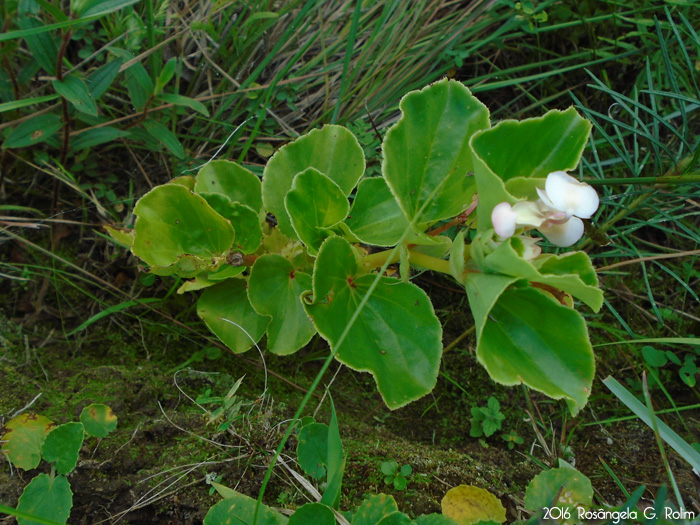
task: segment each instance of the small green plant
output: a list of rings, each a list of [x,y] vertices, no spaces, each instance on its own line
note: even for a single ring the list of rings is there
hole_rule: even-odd
[[[497,431],[501,429],[501,425],[505,417],[500,411],[500,405],[497,399],[492,396],[488,399],[487,407],[480,407],[474,406],[471,410],[472,417],[471,422],[470,436],[477,438],[484,436],[489,437]]]
[[[400,491],[405,489],[410,479],[408,479],[412,472],[412,466],[405,464],[399,468],[398,464],[395,460],[391,460],[381,463],[381,472],[385,475],[384,482],[387,485],[393,484],[394,488]]]
[[[507,444],[509,449],[513,449],[517,445],[521,445],[524,441],[522,437],[518,435],[514,430],[510,432],[502,434],[502,438]]]
[[[42,459],[51,465],[50,473],[36,475],[25,488],[20,498],[16,510],[3,507],[2,511],[12,514],[14,510],[18,511],[17,517],[19,525],[30,525],[36,522],[26,517],[47,518],[59,523],[66,523],[73,504],[73,494],[67,477],[76,467],[85,435],[101,438],[106,436],[117,427],[117,417],[108,406],[100,404],[92,404],[83,409],[79,422],[71,422],[57,426],[54,422],[41,415],[27,413],[17,416],[5,425],[1,450],[11,464],[23,470],[32,470],[38,466]]]
[[[212,396],[212,390],[208,388],[196,398],[195,402],[201,406],[210,405],[214,406],[213,410],[207,412],[208,419],[207,424],[218,424],[216,432],[222,432],[226,430],[231,426],[233,422],[240,418],[240,412],[243,402],[237,398],[236,393],[242,382],[244,376],[238,379],[225,396]]]

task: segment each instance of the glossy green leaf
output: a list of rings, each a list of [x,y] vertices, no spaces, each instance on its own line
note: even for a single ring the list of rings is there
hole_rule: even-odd
[[[66,475],[76,467],[79,455],[80,449],[83,443],[85,431],[82,423],[75,422],[71,422],[55,428],[47,435],[42,447],[42,455],[45,460],[51,463],[55,463],[56,470],[59,474]]]
[[[175,184],[183,186],[190,190],[191,192],[195,192],[195,178],[191,176],[187,175],[176,177],[167,182],[167,184]]]
[[[73,495],[68,480],[62,475],[52,477],[46,474],[39,474],[26,486],[18,501],[17,510],[42,518],[47,518],[59,523],[66,523],[73,503]],[[37,521],[25,518],[18,518],[18,525],[40,525]]]
[[[30,470],[37,467],[41,459],[41,449],[47,435],[55,425],[52,421],[43,416],[29,413],[24,413],[10,420],[4,427],[4,433],[1,439],[2,443],[1,452],[17,467],[26,470]]]
[[[349,206],[348,200],[339,186],[325,175],[313,168],[309,168],[295,176],[291,188],[285,198],[285,206],[293,228],[299,238],[307,247],[310,254],[315,255],[325,239],[333,233],[329,229],[347,217]]]
[[[453,519],[458,525],[471,525],[486,521],[493,521],[502,524],[506,519],[506,511],[499,499],[489,491],[479,487],[468,485],[460,485],[449,490],[441,501],[442,514]]]
[[[336,348],[337,342],[361,301],[375,280],[375,275],[360,275],[359,266],[351,247],[343,238],[331,237],[324,242],[315,264],[313,279],[313,303],[304,306],[319,331],[336,352],[336,358],[353,369],[372,373],[377,383],[379,392],[390,409],[398,408],[429,393],[435,387],[442,351],[442,329],[427,295],[417,286],[390,278],[382,277],[340,348]]]
[[[516,385],[522,383],[555,399],[565,399],[573,416],[585,405],[590,394],[595,367],[593,354],[585,322],[578,312],[558,303],[543,292],[529,287],[518,287],[505,289],[515,278],[495,275],[469,273],[466,277],[465,284],[477,329],[477,358],[495,381],[505,385]]]
[[[485,106],[474,97],[464,85],[456,81],[446,79],[435,83],[419,91],[414,91],[403,97],[400,103],[402,117],[387,133],[382,147],[384,155],[382,170],[387,182],[406,217],[411,220],[420,214],[417,221],[424,222],[453,217],[466,209],[469,205],[476,188],[473,175],[474,163],[469,141],[474,133],[489,126],[489,113]],[[427,207],[420,211],[427,202]]]
[[[300,298],[301,294],[311,289],[311,278],[308,274],[295,270],[291,262],[283,256],[275,254],[268,254],[258,257],[250,273],[248,294],[252,305],[259,314],[273,317],[267,329],[267,346],[270,351],[279,355],[287,355],[295,352],[308,343],[317,331],[307,315]]]
[[[365,499],[353,515],[351,525],[376,525],[383,519],[393,514],[398,512],[398,507],[393,497],[385,494],[376,494]]]
[[[27,34],[24,38],[33,58],[51,75],[55,75],[58,56],[58,46],[55,37],[46,31],[41,33]],[[28,31],[44,27],[45,25],[38,17],[40,10],[39,6],[34,0],[20,0],[17,7],[19,27],[24,31]]]
[[[159,97],[165,102],[178,106],[187,107],[201,114],[206,117],[210,116],[208,109],[200,102],[189,97],[175,94],[163,94]]]
[[[61,129],[62,125],[61,118],[54,114],[47,114],[34,117],[22,123],[12,130],[2,146],[4,149],[29,147],[41,143],[46,142],[56,134]]]
[[[574,169],[578,164],[584,147],[590,134],[591,124],[577,113],[573,107],[565,111],[553,110],[540,117],[519,121],[509,120],[503,121],[492,128],[475,135],[471,142],[476,161],[474,168],[479,197],[479,205],[477,209],[479,232],[492,228],[491,213],[496,204],[506,201],[513,204],[517,199],[506,190],[505,182],[518,177],[545,179],[550,172],[561,170],[565,171]]]
[[[197,306],[197,313],[204,321],[211,331],[235,353],[243,353],[260,340],[270,321],[269,317],[259,315],[253,308],[249,301],[246,291],[246,281],[239,279],[229,279],[205,290],[198,301]]]
[[[349,216],[345,222],[354,234],[364,243],[380,246],[393,246],[397,244],[409,224],[399,205],[388,186],[385,179],[380,177],[373,177],[362,180],[358,187]]]
[[[97,116],[97,106],[84,81],[75,75],[67,75],[61,80],[54,80],[52,84],[57,93],[66,99],[80,112],[93,116]]]
[[[183,159],[185,155],[183,148],[177,136],[164,125],[152,119],[147,119],[142,123],[148,133],[162,144],[179,159]]]
[[[86,84],[91,95],[96,100],[107,90],[119,73],[123,60],[120,58],[113,58],[105,64],[97,69],[86,77]]]
[[[312,423],[302,428],[299,434],[297,448],[297,457],[299,464],[307,475],[315,479],[321,479],[326,476],[326,466],[328,463],[328,434],[329,428],[326,424],[320,423]]]
[[[307,503],[300,507],[299,507],[289,519],[289,525],[336,525],[336,520],[333,511],[327,506],[320,503]]]
[[[197,172],[195,189],[196,193],[219,193],[224,195],[232,201],[246,205],[257,211],[262,209],[261,183],[259,177],[236,163],[225,160],[216,160],[207,163]]]
[[[219,193],[202,193],[200,194],[215,211],[230,222],[235,232],[233,250],[238,251],[244,254],[249,254],[255,252],[260,246],[262,239],[262,228],[260,222],[259,215],[251,208],[238,202],[231,202],[229,198]]]
[[[87,434],[94,437],[104,438],[111,432],[117,429],[118,419],[110,407],[103,404],[91,404],[83,409],[80,416],[80,420]]]
[[[598,284],[597,275],[587,254],[583,252],[573,252],[561,255],[545,254],[532,261],[527,261],[522,258],[524,247],[522,242],[518,237],[513,237],[502,243],[491,253],[482,258],[484,265],[481,270],[525,279],[552,287],[570,294],[582,301],[595,311],[599,311],[603,303],[603,293]],[[476,240],[472,245],[472,250],[478,249],[479,244]]]
[[[202,197],[194,194],[187,188],[178,184],[168,184],[155,188],[141,198],[136,205],[134,211],[137,217],[135,225],[136,234],[132,251],[139,257],[148,263],[156,273],[155,265],[163,269],[175,265],[177,273],[184,277],[191,277],[207,269],[214,270],[223,262],[234,240],[234,232],[231,224],[212,209]]]
[[[128,131],[109,126],[94,128],[88,129],[75,136],[71,141],[70,145],[72,150],[77,151],[113,141],[131,135]]]
[[[352,133],[342,126],[329,125],[321,129],[314,130],[278,150],[267,163],[263,176],[262,188],[265,207],[276,216],[281,231],[287,236],[293,239],[297,238],[285,207],[285,196],[291,188],[294,177],[309,168],[314,168],[325,175],[338,185],[346,197],[353,190],[364,171],[365,163],[363,150]]]
[[[227,498],[217,503],[209,509],[204,519],[204,525],[252,525],[254,521],[258,504],[256,500],[237,492],[232,491]],[[288,522],[288,518],[264,505],[260,503],[257,515],[257,525],[286,525]]]
[[[558,521],[564,524],[579,523],[577,507],[589,508],[592,504],[593,492],[590,480],[584,475],[575,469],[567,467],[549,469],[534,477],[527,487],[525,495],[525,508],[539,514],[544,508],[556,507],[562,511],[569,508],[571,519]]]

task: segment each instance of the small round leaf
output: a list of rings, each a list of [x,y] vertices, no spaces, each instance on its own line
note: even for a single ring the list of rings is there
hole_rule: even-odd
[[[84,427],[82,423],[75,422],[71,422],[55,428],[48,434],[42,448],[42,455],[47,462],[55,462],[56,471],[60,474],[66,475],[76,467],[80,451],[84,438]]]
[[[117,428],[117,418],[112,409],[105,405],[101,404],[91,404],[83,409],[80,418],[87,434],[91,436],[103,438]]]
[[[481,521],[491,520],[502,524],[506,518],[505,509],[498,498],[486,490],[478,487],[467,485],[461,485],[448,491],[441,503],[443,514],[453,519],[460,525],[470,525],[475,524]]]
[[[69,482],[65,477],[60,475],[53,478],[46,474],[39,474],[26,486],[18,501],[17,510],[39,517],[49,519],[59,523],[66,523],[73,503],[72,494]],[[33,520],[18,517],[18,525],[33,525],[37,523]]]
[[[41,460],[41,450],[46,436],[55,425],[52,421],[43,416],[29,413],[25,413],[14,418],[5,425],[5,432],[1,439],[3,442],[1,450],[16,467],[28,470],[36,468]]]

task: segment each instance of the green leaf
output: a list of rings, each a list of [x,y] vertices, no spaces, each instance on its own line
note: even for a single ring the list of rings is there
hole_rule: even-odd
[[[288,525],[335,525],[336,521],[333,511],[327,506],[320,503],[307,503],[300,507],[299,507],[289,519]]]
[[[334,404],[331,397],[331,416],[328,433],[327,462],[327,485],[322,498],[320,502],[333,508],[338,509],[340,500],[341,490],[345,467],[345,457],[340,436],[338,422]]]
[[[156,94],[160,94],[165,86],[170,82],[176,71],[178,63],[178,58],[172,58],[167,61],[165,65],[162,69],[156,81],[155,92]],[[188,97],[181,97],[184,99],[188,99]],[[175,97],[180,97],[179,95],[175,95]]]
[[[39,474],[26,486],[18,501],[17,510],[39,517],[53,520],[60,523],[66,523],[73,503],[72,492],[68,480],[62,475],[51,477],[46,474]],[[18,518],[18,525],[39,525],[39,522],[25,518]]]
[[[208,118],[210,115],[209,110],[200,102],[192,98],[175,94],[161,94],[160,97],[164,102],[179,106],[187,107],[199,113]]]
[[[462,282],[464,278],[465,264],[465,230],[461,230],[455,237],[451,247],[449,259],[449,265],[450,273],[458,282]]]
[[[642,353],[645,361],[651,366],[657,367],[661,367],[667,364],[668,360],[666,353],[662,351],[657,350],[650,346],[642,346]]]
[[[77,151],[85,149],[116,140],[131,135],[128,131],[121,130],[110,126],[93,128],[83,131],[72,139],[70,145],[72,150]]]
[[[66,99],[80,112],[93,116],[97,116],[97,106],[84,81],[80,78],[74,75],[67,75],[61,80],[54,80],[52,84],[54,88],[60,95]]]
[[[166,269],[170,267],[182,277],[191,277],[205,270],[213,271],[223,262],[234,240],[234,232],[231,224],[212,209],[202,197],[194,194],[184,186],[177,184],[167,184],[155,188],[141,198],[137,203],[134,210],[137,217],[135,225],[136,234],[132,251],[151,266],[154,273],[158,273],[157,268]]]
[[[107,90],[119,73],[123,60],[120,58],[114,58],[87,76],[86,80],[86,84],[91,95],[96,100]]]
[[[349,210],[348,200],[339,186],[325,175],[313,168],[309,168],[295,176],[291,188],[285,198],[285,207],[290,218],[292,226],[298,237],[306,245],[310,255],[315,255],[325,239],[333,233],[329,229],[345,219]]]
[[[262,229],[258,214],[251,208],[238,202],[232,203],[229,198],[219,193],[202,193],[200,194],[215,211],[230,222],[235,232],[233,247],[234,250],[247,254],[255,252],[261,244],[262,238]]]
[[[196,193],[219,193],[224,195],[232,201],[246,205],[259,212],[262,208],[261,183],[259,178],[250,171],[235,163],[225,160],[214,160],[201,167],[196,177],[195,189]]]
[[[301,301],[301,294],[311,289],[311,278],[308,274],[295,270],[291,262],[283,256],[275,254],[268,254],[258,257],[250,273],[248,295],[252,305],[259,314],[273,317],[267,329],[267,346],[270,351],[279,355],[287,355],[295,352],[308,343],[316,332],[314,325],[308,317]]]
[[[398,463],[394,460],[390,460],[381,464],[381,472],[386,475],[389,476],[395,475],[398,469]]]
[[[380,246],[393,246],[397,244],[409,223],[388,186],[385,179],[380,177],[373,177],[362,180],[358,187],[349,216],[345,222],[354,234],[364,243]]]
[[[110,407],[103,404],[91,404],[83,409],[80,416],[80,420],[87,434],[94,437],[104,438],[111,432],[117,429],[118,419]]]
[[[402,466],[400,470],[400,474],[405,477],[406,477],[410,476],[412,472],[412,468],[410,465],[406,464]]]
[[[405,489],[408,483],[405,477],[403,476],[396,476],[393,481],[393,485],[396,490],[401,491]]]
[[[126,84],[130,99],[136,110],[143,110],[153,93],[154,89],[153,83],[147,71],[140,63],[137,62],[125,70],[126,80]]]
[[[376,494],[365,499],[355,512],[352,519],[352,525],[376,525],[384,518],[399,511],[398,507],[393,497],[385,494]]]
[[[313,303],[304,305],[322,337],[328,340],[338,359],[354,370],[371,372],[377,383],[379,392],[389,408],[396,409],[430,392],[435,387],[442,350],[442,329],[427,295],[417,286],[390,278],[382,277],[340,348],[336,348],[337,342],[363,298],[375,279],[374,275],[359,276],[359,266],[351,247],[343,238],[331,237],[324,242],[315,264],[313,279]]]
[[[325,175],[338,185],[345,196],[349,195],[364,172],[365,163],[363,150],[352,133],[342,126],[329,125],[321,129],[314,130],[278,150],[267,163],[263,175],[262,189],[265,208],[276,216],[279,227],[284,234],[293,239],[297,238],[285,207],[285,196],[291,188],[294,177],[309,168],[314,168]]]
[[[591,124],[577,113],[573,107],[565,111],[553,110],[540,117],[521,121],[505,120],[490,129],[476,134],[471,142],[475,157],[475,172],[480,204],[477,209],[479,232],[492,228],[491,213],[496,204],[506,201],[512,204],[518,200],[506,190],[505,182],[518,177],[545,179],[550,172],[561,170],[565,171],[574,169],[578,164],[584,147],[590,134]]]
[[[573,468],[565,467],[547,470],[534,477],[527,487],[525,495],[525,507],[534,512],[541,512],[544,507],[557,507],[563,510],[570,509],[571,519],[560,521],[564,524],[579,523],[577,507],[589,508],[592,504],[593,490],[590,480],[584,475]]]
[[[56,66],[58,58],[58,46],[53,35],[47,32],[28,34],[24,37],[32,57],[35,60],[51,75],[56,75]],[[27,31],[44,27],[46,25],[36,16],[41,12],[38,4],[32,0],[20,0],[17,9],[19,26],[22,31]]]
[[[46,436],[55,425],[52,421],[43,416],[29,413],[25,413],[10,420],[4,427],[1,450],[16,467],[26,470],[37,468],[41,459],[41,450]]]
[[[258,342],[264,333],[270,320],[269,317],[259,315],[250,304],[246,291],[246,281],[239,279],[229,279],[205,290],[198,301],[197,306],[197,313],[204,321],[211,331],[235,353],[242,353]]]
[[[11,111],[32,105],[36,105],[52,101],[60,97],[56,94],[46,96],[38,97],[30,97],[15,101],[7,102],[0,104],[0,113]]]
[[[142,123],[148,133],[162,144],[179,159],[183,159],[185,155],[183,148],[177,136],[161,123],[151,119],[147,119]]]
[[[56,114],[47,114],[34,117],[22,123],[12,130],[3,144],[3,149],[28,147],[47,141],[55,135],[58,130],[63,126],[61,120]]]
[[[450,518],[441,514],[435,513],[423,515],[417,517],[414,521],[415,525],[458,525],[457,522]]]
[[[400,102],[402,117],[387,133],[382,147],[384,155],[382,171],[405,216],[410,220],[419,215],[418,222],[434,221],[455,216],[467,208],[476,189],[473,177],[474,161],[469,141],[474,133],[489,126],[489,111],[459,81],[441,80],[421,90],[408,93]],[[427,208],[420,211],[427,202]]]
[[[442,514],[452,519],[460,525],[469,525],[488,520],[503,523],[506,519],[506,511],[499,499],[487,490],[472,485],[460,485],[447,492],[441,503]]]
[[[77,16],[82,17],[101,16],[121,9],[139,2],[141,0],[88,0],[82,4],[79,13],[76,13]]]
[[[256,500],[242,494],[236,492],[211,507],[204,518],[204,525],[251,525],[254,521],[258,504]],[[274,511],[265,505],[260,503],[257,515],[257,525],[287,525],[288,519],[284,516]]]
[[[299,434],[297,449],[297,457],[299,464],[307,475],[315,479],[322,479],[327,473],[326,467],[328,463],[328,437],[329,427],[322,423],[313,423],[302,428]]]
[[[83,443],[85,431],[82,423],[75,422],[71,422],[55,428],[47,435],[42,448],[42,456],[48,462],[55,462],[56,471],[60,474],[65,475],[72,471],[77,465],[80,449]]]
[[[585,322],[578,312],[558,303],[539,290],[527,286],[507,289],[509,278],[495,275],[477,274],[468,274],[465,283],[477,329],[477,358],[496,382],[506,385],[516,385],[522,383],[555,399],[565,399],[573,416],[586,404],[591,389],[594,372],[594,359]]]

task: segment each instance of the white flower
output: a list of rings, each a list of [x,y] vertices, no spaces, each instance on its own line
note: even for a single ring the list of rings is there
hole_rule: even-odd
[[[494,207],[491,218],[495,232],[502,238],[508,238],[514,235],[517,228],[538,228],[550,242],[561,247],[571,246],[582,237],[584,229],[582,219],[590,218],[599,206],[599,199],[595,190],[587,184],[578,181],[561,170],[548,174],[545,184],[545,190],[537,189],[540,198],[537,202],[520,201],[511,206],[507,201],[500,203]]]

